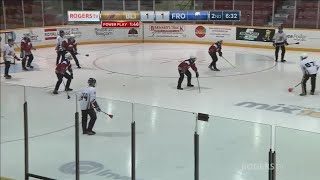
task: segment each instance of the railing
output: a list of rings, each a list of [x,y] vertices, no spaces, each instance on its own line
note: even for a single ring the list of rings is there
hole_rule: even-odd
[[[171,180],[182,179],[186,180],[197,179],[243,179],[248,180],[255,179],[274,180],[275,175],[281,180],[299,180],[303,179],[316,180],[320,177],[319,167],[320,135],[315,133],[234,119],[209,115],[209,122],[196,120],[199,119],[204,120],[195,112],[189,112],[103,98],[97,99],[103,112],[114,115],[112,119],[104,113],[97,113],[97,119],[94,129],[97,133],[93,136],[83,135],[81,128],[81,112],[78,107],[75,93],[70,94],[71,98],[67,100],[67,95],[63,92],[57,95],[52,95],[52,89],[29,87],[15,85],[1,84],[1,175],[7,177],[18,179],[26,179],[30,178],[67,180],[76,179],[92,179],[96,180],[109,179],[127,179],[146,180],[152,179]]]
[[[320,0],[300,0],[286,1],[272,0],[268,1],[252,0],[177,0],[173,1],[169,0],[97,0],[93,1],[77,0],[61,0],[57,1],[45,0],[23,0],[19,1],[3,0],[0,9],[0,25],[1,29],[8,29],[32,27],[53,26],[71,24],[75,22],[68,22],[67,15],[67,10],[155,10],[241,10],[241,22],[200,22],[203,23],[208,23],[253,26],[277,26],[281,25],[292,28],[320,28]]]

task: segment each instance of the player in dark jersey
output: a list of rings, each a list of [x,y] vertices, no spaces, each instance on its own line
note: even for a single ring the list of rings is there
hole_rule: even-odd
[[[188,87],[192,87],[195,86],[191,84],[191,82],[192,76],[190,71],[189,70],[190,67],[195,71],[197,79],[199,76],[199,74],[196,65],[195,66],[196,57],[192,56],[189,59],[185,60],[179,64],[178,69],[179,74],[180,76],[178,82],[177,89],[182,90],[184,89],[181,86],[182,83],[184,78],[184,74],[186,74],[188,83],[187,84]]]

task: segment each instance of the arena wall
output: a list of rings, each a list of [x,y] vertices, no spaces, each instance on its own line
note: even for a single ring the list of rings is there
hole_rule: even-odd
[[[224,40],[224,45],[257,48],[273,48],[271,42],[275,29],[264,27],[227,26],[202,24],[184,24],[162,23],[143,23],[140,28],[129,29],[127,28],[101,28],[100,25],[76,25],[70,26],[48,27],[22,29],[6,30],[7,31],[12,32],[12,38],[19,42],[22,37],[28,33],[31,35],[31,39],[36,47],[50,47],[54,46],[56,41],[55,39],[59,30],[64,30],[67,35],[74,34],[79,44],[117,43],[141,43],[145,42],[152,43],[185,43],[210,44],[220,39]],[[312,29],[285,29],[288,39],[289,44],[298,42],[301,44],[293,44],[288,46],[288,50],[309,51],[320,52],[320,31]],[[9,33],[1,33],[2,44],[9,37],[5,37],[5,34],[11,34]]]

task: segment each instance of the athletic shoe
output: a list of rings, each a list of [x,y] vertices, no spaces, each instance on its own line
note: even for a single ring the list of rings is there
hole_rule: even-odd
[[[33,66],[29,65],[27,65],[27,67],[31,68],[35,68]]]
[[[194,85],[190,84],[186,85],[189,87],[194,87]]]
[[[5,77],[4,75],[5,79],[11,79],[12,76],[10,75],[5,75]]]
[[[73,91],[73,89],[69,88],[65,88],[65,91]]]
[[[59,91],[55,90],[54,89],[53,94],[58,94],[58,92]]]
[[[90,135],[94,135],[97,134],[93,131],[88,131],[87,134]]]
[[[281,62],[286,62],[286,60],[281,60]]]
[[[25,67],[23,67],[22,70],[27,71],[29,70]]]
[[[306,96],[306,93],[301,93],[300,96]]]
[[[183,88],[179,87],[176,88],[179,90],[183,90]]]
[[[219,69],[215,68],[215,69],[212,70],[216,71],[221,71]]]
[[[310,95],[314,95],[314,92],[311,92]]]

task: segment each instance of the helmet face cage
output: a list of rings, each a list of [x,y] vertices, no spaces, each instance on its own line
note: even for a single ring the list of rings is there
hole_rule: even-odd
[[[96,79],[92,78],[89,78],[88,82],[89,86],[95,87],[96,85]]]
[[[66,53],[68,54],[65,54],[65,59],[70,60],[68,61],[72,60],[72,57],[70,53]]]
[[[308,56],[306,53],[304,53],[300,56],[301,58],[301,60],[303,60],[309,57]]]

